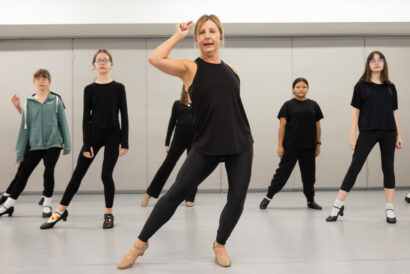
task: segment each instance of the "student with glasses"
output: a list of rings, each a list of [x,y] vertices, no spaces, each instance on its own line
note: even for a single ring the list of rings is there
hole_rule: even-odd
[[[401,149],[403,144],[400,132],[397,113],[398,105],[397,92],[394,84],[389,80],[388,67],[385,56],[379,51],[372,51],[368,57],[365,66],[365,70],[360,80],[355,86],[351,104],[353,108],[351,125],[350,144],[350,148],[354,151],[351,164],[343,181],[329,216],[326,221],[331,222],[336,221],[339,215],[343,217],[344,211],[344,201],[355,182],[357,177],[363,166],[372,148],[378,143],[381,151],[381,162],[384,179],[384,188],[386,203],[385,211],[387,223],[396,223],[396,218],[393,204],[395,189],[394,158],[395,148]],[[359,135],[356,139],[356,133],[358,127],[359,129]]]
[[[124,85],[113,80],[110,75],[110,71],[113,66],[113,60],[111,55],[106,49],[100,49],[95,53],[92,63],[98,74],[97,78],[95,82],[85,87],[84,94],[83,133],[83,146],[80,152],[75,170],[57,209],[49,219],[45,223],[41,225],[40,229],[50,229],[58,222],[62,220],[66,221],[68,214],[67,208],[75,194],[79,189],[81,182],[93,160],[101,148],[104,147],[104,158],[101,177],[104,186],[105,208],[103,228],[108,229],[114,227],[114,218],[112,209],[114,200],[115,188],[113,177],[113,171],[118,158],[128,152],[128,120],[126,94]],[[119,121],[119,113],[121,113],[121,125]]]

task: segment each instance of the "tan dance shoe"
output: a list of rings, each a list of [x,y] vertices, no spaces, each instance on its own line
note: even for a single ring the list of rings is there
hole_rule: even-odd
[[[152,197],[146,193],[145,193],[142,199],[141,203],[141,207],[145,207],[148,205],[149,199]]]
[[[145,251],[148,247],[149,246],[148,242],[146,243],[145,243],[143,247],[138,247],[135,242],[134,244],[130,249],[120,260],[117,265],[117,268],[120,269],[126,269],[132,267],[136,260],[139,256],[143,256]],[[137,251],[136,256],[132,255],[129,254],[133,249]]]
[[[215,254],[216,257],[215,257],[217,264],[223,267],[230,267],[231,265],[231,260],[225,249],[225,245],[222,245],[216,242],[216,241],[213,243],[213,247]]]
[[[186,201],[185,204],[186,207],[193,207],[194,205],[194,203],[190,201]]]

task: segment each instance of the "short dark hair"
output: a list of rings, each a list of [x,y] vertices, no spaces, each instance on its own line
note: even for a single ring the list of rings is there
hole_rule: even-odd
[[[293,81],[292,88],[295,88],[296,84],[300,82],[301,82],[305,83],[309,88],[309,86],[308,82],[305,78],[299,77],[297,78]]]

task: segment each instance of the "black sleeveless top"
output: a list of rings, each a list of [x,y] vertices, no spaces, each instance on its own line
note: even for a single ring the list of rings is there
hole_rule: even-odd
[[[197,66],[197,70],[193,82],[188,91],[192,100],[194,132],[193,148],[202,154],[209,155],[228,155],[241,153],[246,151],[253,145],[253,140],[249,124],[240,96],[240,81],[238,75],[226,64],[223,61],[219,64],[208,63],[200,58],[195,59]]]

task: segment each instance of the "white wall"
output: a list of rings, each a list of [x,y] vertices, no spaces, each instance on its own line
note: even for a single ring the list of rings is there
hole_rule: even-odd
[[[331,0],[289,0],[285,1],[279,0],[217,0],[197,1],[173,0],[174,1],[162,0],[139,1],[131,0],[103,1],[99,0],[74,0],[66,1],[44,0],[20,0],[8,1],[2,0],[0,24],[28,24],[130,24],[163,24],[179,22],[181,20],[194,20],[204,13],[215,13],[226,23],[296,23],[361,22],[410,22],[410,2],[405,0]]]
[[[74,0],[66,1],[44,0],[17,0],[11,1],[1,0],[0,33],[0,39],[33,38],[114,37],[134,37],[161,36],[171,34],[174,28],[174,24],[178,22],[198,19],[202,14],[209,13],[217,14],[224,23],[227,36],[271,36],[342,35],[410,35],[410,1],[404,0],[331,0],[286,0],[226,0],[222,1],[216,0],[199,1],[167,0],[138,1],[132,0],[103,1],[99,0]]]
[[[339,188],[353,154],[348,145],[351,111],[350,102],[354,84],[362,73],[365,58],[371,50],[380,49],[386,54],[392,79],[398,88],[399,104],[399,116],[405,145],[403,151],[396,151],[396,178],[398,186],[410,186],[409,173],[410,156],[406,145],[410,132],[409,123],[410,111],[406,106],[410,104],[410,96],[405,90],[410,84],[407,73],[410,60],[410,36],[397,37],[292,37],[270,38],[229,38],[220,53],[223,60],[237,67],[241,80],[241,95],[250,123],[255,142],[255,157],[250,189],[266,189],[280,160],[276,154],[278,121],[276,116],[283,102],[291,98],[291,84],[293,79],[300,76],[308,78],[310,85],[309,96],[320,104],[325,117],[322,121],[323,139],[322,154],[317,160],[317,188]],[[128,191],[145,190],[165,156],[164,141],[172,104],[179,97],[181,84],[178,79],[162,74],[147,63],[147,55],[164,39],[40,39],[36,40],[5,40],[0,43],[0,81],[3,97],[0,103],[1,140],[0,145],[0,191],[4,190],[18,169],[13,164],[15,157],[14,149],[20,118],[8,99],[16,93],[22,97],[28,96],[35,91],[32,82],[32,74],[38,67],[45,67],[53,74],[52,90],[61,94],[67,106],[66,111],[73,141],[73,154],[60,158],[56,170],[56,191],[63,191],[69,180],[82,144],[82,98],[84,86],[93,81],[95,74],[91,67],[92,54],[99,48],[108,48],[113,53],[115,65],[111,75],[126,86],[128,100],[130,129],[130,152],[119,160],[114,174],[117,190]],[[382,187],[382,178],[378,148],[376,146],[357,181],[356,187]],[[102,191],[100,176],[102,161],[102,150],[83,181],[80,191]],[[213,190],[219,191],[227,188],[224,166],[222,164],[199,189],[208,191]],[[194,59],[198,53],[191,39],[187,39],[173,51],[172,56]],[[40,165],[30,179],[26,190],[38,191],[42,189],[42,165]],[[289,189],[301,188],[301,182],[298,167],[285,187]],[[167,183],[166,188],[172,183],[185,156],[184,154]]]

